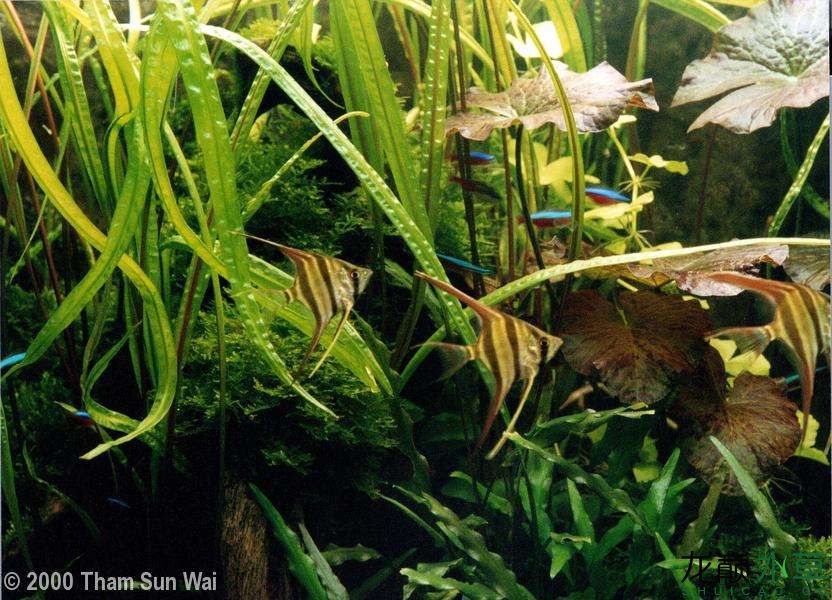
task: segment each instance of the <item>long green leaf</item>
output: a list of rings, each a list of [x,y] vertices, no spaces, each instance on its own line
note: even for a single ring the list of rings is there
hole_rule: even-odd
[[[263,70],[259,69],[245,98],[238,118],[231,134],[232,146],[235,152],[235,156],[239,158],[244,152],[249,139],[249,133],[255,121],[258,110],[271,78]],[[311,0],[295,0],[285,16],[277,33],[269,45],[267,52],[275,61],[279,62],[291,38],[292,34],[299,25],[308,8],[311,4]]]
[[[228,280],[244,324],[252,339],[275,374],[285,383],[289,385],[303,398],[333,418],[337,418],[334,412],[316,399],[293,378],[268,337],[268,332],[253,293],[248,266],[248,253],[244,236],[238,234],[243,231],[242,210],[237,194],[234,173],[234,158],[218,89],[206,42],[199,30],[199,25],[192,7],[184,2],[169,0],[158,3],[158,16],[163,24],[163,31],[177,41],[174,46],[192,111],[197,140],[203,156],[206,182],[210,191],[216,218],[214,223],[220,244],[222,261],[228,270]]]
[[[28,569],[34,570],[33,564],[28,544],[26,530],[21,516],[16,489],[14,474],[14,468],[7,426],[2,402],[0,402],[0,445],[2,445],[0,465],[2,476],[0,490],[10,513],[10,520],[14,527],[19,543],[24,562]]]
[[[319,578],[327,593],[328,600],[350,600],[346,589],[337,577],[329,564],[320,551],[303,523],[298,525],[304,545],[310,558],[315,566]]]
[[[713,33],[715,33],[722,27],[732,21],[720,11],[703,0],[651,0],[652,4],[668,9],[701,25]]]
[[[57,53],[61,87],[68,108],[72,109],[72,124],[75,142],[84,165],[84,173],[89,179],[99,205],[108,217],[111,210],[110,197],[105,178],[105,172],[98,146],[98,137],[95,131],[83,80],[81,63],[76,53],[72,32],[65,15],[64,3],[49,2],[42,5],[49,18]],[[114,90],[120,89],[114,85]]]
[[[471,33],[463,28],[460,33],[462,41],[483,64],[486,69],[493,70],[493,62],[487,51],[479,44]],[[406,9],[427,19],[431,17],[432,7],[420,0],[377,0],[381,2],[391,3],[400,5]]]
[[[450,9],[449,0],[434,0],[432,7],[425,68],[423,101],[421,123],[422,138],[419,146],[420,186],[431,226],[435,226],[435,217],[441,192],[445,137],[444,128],[448,79],[449,55],[451,44]]]
[[[172,145],[177,143],[170,127],[164,124],[165,112],[169,91],[175,82],[177,70],[176,57],[170,38],[158,31],[162,26],[161,21],[156,20],[146,40],[142,63],[142,78],[140,110],[143,116],[144,134],[150,164],[154,172],[153,182],[158,196],[161,200],[167,215],[176,230],[199,257],[212,269],[228,278],[228,272],[225,266],[213,253],[187,223],[183,214],[178,205],[168,174],[162,140],[163,128]],[[157,75],[163,73],[162,77]]]
[[[769,536],[769,542],[781,560],[789,555],[796,542],[795,538],[781,529],[770,505],[758,487],[754,480],[730,451],[715,437],[709,436],[710,440],[724,458],[730,467],[753,509],[754,517]]]
[[[805,157],[791,185],[773,218],[769,230],[769,235],[774,236],[778,234],[787,215],[797,197],[799,196],[805,182],[813,166],[821,145],[829,130],[830,119],[828,114],[822,122],[815,136],[808,149]]]
[[[574,72],[585,72],[587,68],[587,62],[582,40],[578,26],[572,6],[573,2],[569,0],[542,0],[548,12],[550,19],[554,23],[563,47],[567,50],[564,54],[564,61]]]
[[[286,560],[290,570],[312,600],[328,600],[328,596],[317,576],[314,563],[310,557],[305,554],[298,536],[289,528],[280,514],[265,495],[253,484],[249,484],[253,496],[271,525],[273,534],[281,545],[286,555]]]
[[[154,366],[158,376],[156,383],[156,396],[148,413],[135,430],[120,438],[98,446],[82,457],[88,459],[99,455],[114,445],[123,443],[149,430],[165,416],[172,402],[176,380],[176,362],[172,335],[163,302],[154,285],[133,259],[123,253],[121,233],[129,228],[119,222],[119,230],[112,230],[109,239],[89,220],[60,181],[42,152],[28,124],[16,95],[3,44],[0,40],[0,116],[8,134],[30,172],[58,211],[85,241],[102,252],[93,269],[97,269],[94,279],[89,279],[89,273],[65,300],[58,310],[64,309],[59,327],[71,312],[77,315],[86,303],[86,298],[103,284],[109,276],[110,261],[116,261],[119,267],[137,288],[144,302],[151,335],[159,352],[154,358]],[[139,173],[132,175],[139,181],[130,187],[125,183],[117,209],[118,216],[128,225],[133,216],[134,209],[142,203],[133,199],[144,196],[144,190],[139,194],[144,177],[137,159],[132,164]],[[36,349],[42,355],[46,350],[44,340],[56,337],[61,329],[51,326],[48,330],[39,332]]]
[[[420,200],[402,114],[395,92],[396,87],[388,70],[369,0],[333,0],[339,7],[339,16],[343,19],[341,43],[350,44],[357,62],[349,67],[355,69],[361,80],[366,106],[352,106],[351,110],[363,110],[369,113],[379,137],[380,145],[389,166],[400,199],[405,209],[424,235],[429,235],[430,230],[424,205]]]
[[[362,184],[404,239],[422,269],[428,274],[444,281],[449,281],[430,243],[416,224],[379,175],[334,123],[285,70],[258,47],[235,33],[214,26],[201,26],[205,33],[219,38],[233,45],[261,66],[324,134],[353,170]],[[458,301],[443,292],[442,297],[447,306],[452,323],[465,341],[469,343],[474,341],[475,335]]]

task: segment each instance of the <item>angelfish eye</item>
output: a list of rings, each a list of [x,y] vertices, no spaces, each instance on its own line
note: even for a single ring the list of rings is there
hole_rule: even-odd
[[[350,277],[353,279],[358,279],[359,275],[358,271],[357,270],[354,270],[350,271]]]
[[[540,343],[542,348],[547,348],[549,343],[547,339],[542,337]]]

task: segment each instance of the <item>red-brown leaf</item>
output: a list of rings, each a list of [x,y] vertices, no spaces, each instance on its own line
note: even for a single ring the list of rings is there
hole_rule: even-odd
[[[647,291],[620,294],[617,307],[593,291],[580,291],[569,296],[564,312],[560,336],[564,339],[563,352],[570,365],[579,372],[588,376],[597,376],[609,393],[628,403],[643,402],[650,404],[665,397],[676,378],[683,373],[692,374],[696,369],[707,346],[703,340],[703,334],[711,328],[710,318],[697,302]]]
[[[742,492],[732,471],[726,465],[721,455],[708,438],[713,435],[724,444],[758,483],[762,483],[774,468],[790,457],[798,446],[801,434],[794,403],[788,400],[781,381],[744,372],[735,379],[733,388],[724,402],[714,395],[715,391],[694,381],[677,400],[674,413],[684,413],[693,418],[683,423],[682,429],[687,435],[682,445],[687,459],[700,473],[705,480],[710,482],[718,476],[725,476],[723,493],[739,496]],[[698,387],[702,400],[696,405],[692,405]]]

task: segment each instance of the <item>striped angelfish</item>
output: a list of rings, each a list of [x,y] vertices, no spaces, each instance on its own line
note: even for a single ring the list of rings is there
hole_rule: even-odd
[[[797,370],[801,383],[804,432],[813,395],[815,367],[818,355],[822,351],[829,360],[830,344],[830,303],[827,295],[800,284],[767,280],[737,273],[724,272],[710,275],[711,279],[733,285],[761,296],[775,309],[772,322],[761,326],[724,328],[713,333],[708,337],[728,337],[734,339],[740,352],[752,351],[761,354],[774,339],[778,340],[786,347],[788,355]]]
[[[314,374],[328,356],[342,331],[357,297],[364,291],[372,274],[372,270],[354,265],[340,259],[313,252],[298,249],[246,234],[251,238],[277,247],[292,261],[296,268],[296,274],[292,285],[281,292],[287,302],[298,301],[309,308],[315,319],[315,326],[310,347],[303,360],[302,366],[315,350],[326,327],[338,312],[342,314],[331,342],[309,375]]]
[[[427,281],[463,302],[473,310],[479,320],[480,332],[476,341],[468,346],[444,343],[430,343],[440,351],[445,366],[441,378],[449,377],[470,360],[481,360],[495,378],[494,395],[488,407],[486,420],[473,452],[477,452],[486,439],[491,427],[506,396],[515,381],[524,380],[525,384],[520,401],[504,434],[488,455],[492,459],[505,443],[507,434],[512,432],[530,392],[534,381],[541,367],[550,361],[562,344],[561,339],[517,318],[505,314],[480,302],[458,290],[449,284],[431,277],[418,271],[416,276]]]

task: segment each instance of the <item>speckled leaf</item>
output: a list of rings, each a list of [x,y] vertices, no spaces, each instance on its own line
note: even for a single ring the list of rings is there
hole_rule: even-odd
[[[526,129],[533,130],[547,123],[554,123],[560,130],[566,130],[563,113],[559,105],[556,91],[547,70],[543,68],[535,78],[516,78],[505,92],[493,93],[472,87],[467,94],[468,105],[490,111],[486,113],[460,113],[445,120],[445,135],[458,131],[464,137],[475,140],[485,140],[494,128],[506,128],[516,124],[523,124]],[[652,79],[630,82],[612,66],[605,62],[584,73],[575,73],[562,63],[555,61],[554,65],[562,81],[573,112],[578,130],[582,132],[598,132],[612,125],[629,105],[658,110],[653,94]]]
[[[730,495],[741,495],[742,491],[733,472],[727,466],[718,450],[709,440],[709,436],[714,436],[726,446],[758,484],[763,482],[772,469],[790,457],[798,446],[801,433],[794,404],[788,399],[781,383],[771,378],[742,373],[736,378],[733,389],[726,399],[720,402],[712,397],[705,399],[704,404],[713,405],[712,410],[700,411],[698,419],[689,421],[684,427],[689,433],[683,444],[687,459],[701,474],[709,482],[718,476],[726,475],[723,492]],[[700,393],[706,395],[711,393],[700,387]]]
[[[829,248],[821,247],[796,247],[791,250],[788,258],[783,266],[787,274],[794,282],[802,284],[819,291],[830,284],[830,257]]]
[[[742,288],[723,282],[713,280],[709,275],[716,272],[732,271],[753,272],[755,268],[763,264],[782,265],[789,255],[789,246],[774,244],[761,244],[754,246],[721,249],[707,253],[654,260],[652,266],[634,264],[629,266],[629,270],[638,277],[652,280],[659,286],[673,279],[681,290],[701,296],[733,296],[743,292]]]
[[[688,130],[696,129],[708,123],[715,123],[737,133],[747,133],[771,124],[780,107],[806,107],[829,94],[829,5],[828,0],[770,0],[753,7],[746,16],[727,25],[718,32],[714,48],[706,58],[692,62],[686,69],[672,105],[676,106],[709,98],[729,92],[699,116]]]
[[[674,379],[684,373],[693,373],[705,349],[702,337],[710,326],[710,319],[698,303],[646,291],[621,294],[616,306],[593,291],[581,291],[570,295],[564,310],[562,330],[558,333],[564,339],[563,352],[570,365],[582,374],[597,376],[609,393],[628,403],[643,402],[648,404],[660,400],[667,394]]]

